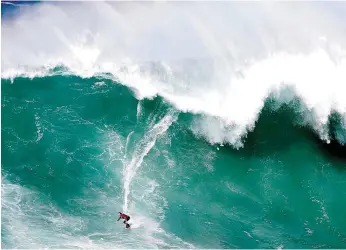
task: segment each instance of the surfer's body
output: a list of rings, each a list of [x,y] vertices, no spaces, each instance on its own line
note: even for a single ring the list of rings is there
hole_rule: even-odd
[[[122,223],[126,224],[126,228],[130,228],[130,224],[126,223],[130,220],[130,216],[127,215],[123,213],[119,212],[118,213],[120,214],[118,219],[117,221],[121,220],[119,219],[124,219],[124,222]]]

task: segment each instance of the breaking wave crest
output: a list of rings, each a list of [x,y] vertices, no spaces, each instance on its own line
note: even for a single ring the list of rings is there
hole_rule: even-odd
[[[179,111],[196,114],[191,130],[198,136],[202,136],[213,144],[231,144],[235,147],[241,147],[246,133],[254,129],[258,117],[268,99],[275,99],[277,107],[299,99],[299,110],[304,116],[299,125],[309,126],[319,134],[320,138],[328,142],[336,138],[341,144],[345,144],[346,118],[346,52],[343,46],[346,37],[339,20],[333,16],[321,5],[302,4],[302,11],[296,13],[295,21],[288,18],[293,9],[286,6],[274,4],[255,4],[247,6],[230,3],[226,5],[205,3],[185,4],[160,3],[155,4],[117,3],[97,3],[69,4],[68,8],[63,4],[44,3],[31,8],[30,12],[24,11],[13,19],[4,22],[2,26],[4,35],[2,65],[2,79],[12,79],[19,77],[37,77],[59,74],[69,74],[84,77],[94,76],[111,79],[132,89],[139,100],[160,96],[170,103]],[[335,135],[331,137],[329,119],[334,112],[340,116]],[[302,22],[303,18],[316,19],[316,24]],[[211,14],[203,19],[207,10]],[[242,24],[244,28],[239,28],[238,22]]]

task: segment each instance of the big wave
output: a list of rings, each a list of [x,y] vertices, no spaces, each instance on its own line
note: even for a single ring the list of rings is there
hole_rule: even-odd
[[[300,125],[310,125],[324,141],[330,142],[329,117],[335,112],[341,117],[335,138],[342,144],[346,143],[346,35],[344,27],[345,17],[334,10],[345,10],[345,4],[337,3],[326,6],[322,3],[144,3],[43,3],[27,8],[12,18],[3,20],[2,27],[3,40],[2,51],[2,78],[11,79],[20,76],[35,77],[53,74],[72,74],[84,77],[97,76],[108,77],[131,88],[139,99],[161,96],[180,111],[200,114],[193,124],[192,130],[196,135],[205,137],[210,143],[230,144],[239,149],[243,144],[242,138],[253,129],[266,100],[273,97],[279,106],[298,98],[302,104],[300,108],[305,117]]]

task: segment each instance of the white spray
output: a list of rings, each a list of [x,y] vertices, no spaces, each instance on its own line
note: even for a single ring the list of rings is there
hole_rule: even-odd
[[[344,27],[346,20],[346,3],[313,2],[305,3],[238,3],[234,2],[148,3],[123,3],[89,2],[85,3],[52,4],[48,3],[40,4],[10,21],[5,20],[2,25],[3,42],[2,47],[2,78],[12,78],[18,75],[35,76],[49,73],[52,67],[63,64],[73,73],[85,77],[106,72],[110,72],[117,80],[133,89],[138,99],[149,98],[160,95],[173,104],[177,109],[204,115],[202,119],[197,118],[192,129],[196,134],[204,136],[212,143],[230,143],[236,146],[242,146],[238,139],[252,129],[268,95],[281,89],[283,85],[290,85],[314,118],[309,124],[318,132],[323,139],[328,140],[326,129],[328,117],[333,111],[339,112],[346,122],[346,35]],[[277,96],[287,101],[287,97]]]
[[[131,157],[131,161],[127,163],[125,162],[123,171],[124,179],[124,198],[123,211],[128,211],[129,204],[128,199],[130,192],[130,185],[142,163],[144,158],[149,152],[155,144],[158,136],[166,132],[170,126],[176,119],[176,115],[173,113],[168,113],[156,124],[148,131],[146,133],[142,139],[137,143],[133,153]]]

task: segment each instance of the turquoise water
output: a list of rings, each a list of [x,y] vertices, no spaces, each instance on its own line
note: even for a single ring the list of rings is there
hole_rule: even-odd
[[[318,2],[285,3],[195,2],[67,2],[1,2],[1,149],[1,243],[3,248],[133,248],[213,248],[346,248],[346,219],[344,210],[346,203],[346,52],[345,41],[346,5],[342,3]],[[121,220],[117,221],[119,210],[131,215],[131,229],[127,230]]]
[[[346,202],[346,160],[332,157],[318,142],[309,128],[298,125],[301,118],[293,101],[276,109],[274,101],[268,99],[252,132],[243,138],[244,147],[237,150],[230,145],[213,145],[195,134],[191,128],[199,115],[180,112],[160,97],[138,100],[129,88],[102,77],[82,78],[70,75],[56,75],[34,78],[17,77],[13,81],[2,79],[1,89],[2,121],[2,216],[2,248],[35,248],[39,247],[62,248],[84,247],[141,248],[346,248],[346,218],[343,213]],[[117,222],[117,211],[125,211],[131,216],[132,230],[126,230],[121,222]]]

